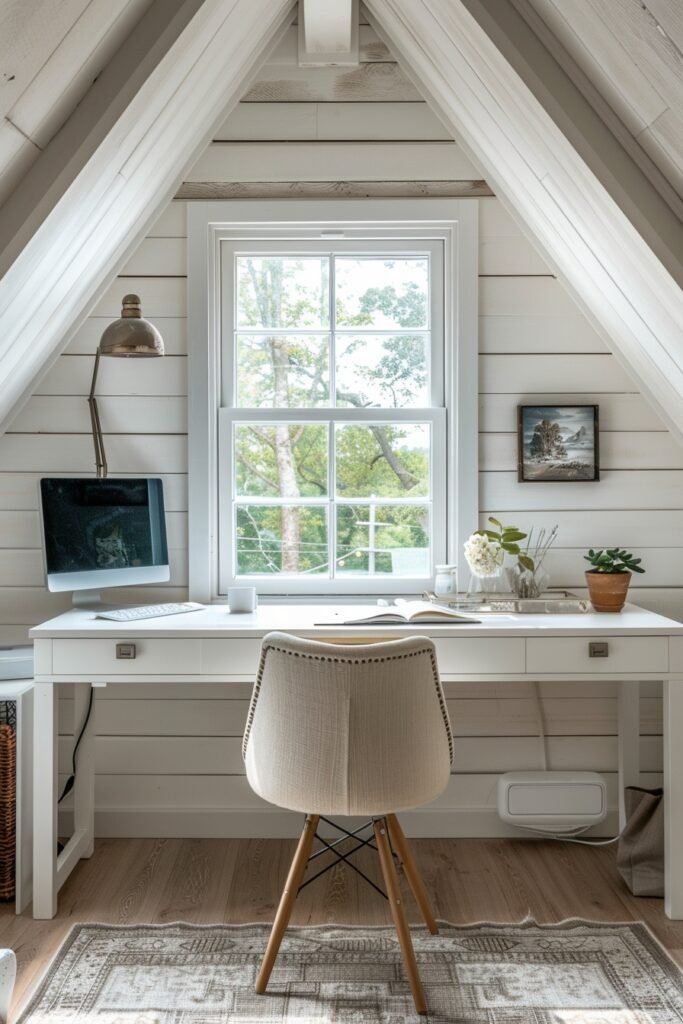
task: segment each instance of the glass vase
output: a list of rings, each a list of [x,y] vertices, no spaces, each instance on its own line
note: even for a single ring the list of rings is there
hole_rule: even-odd
[[[471,573],[468,591],[468,596],[474,596],[483,597],[487,595],[501,595],[510,593],[510,588],[502,563],[496,572],[489,576],[479,577]]]
[[[533,571],[523,568],[518,564],[507,570],[510,589],[521,599],[538,599],[548,587],[550,579],[549,574],[540,566]]]

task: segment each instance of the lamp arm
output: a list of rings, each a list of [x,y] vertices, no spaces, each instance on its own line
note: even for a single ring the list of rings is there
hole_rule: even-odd
[[[97,478],[106,478],[108,470],[99,413],[95,392],[100,360],[100,352],[98,347],[96,355],[90,391],[88,398],[88,403],[90,414],[96,465],[96,472]]]

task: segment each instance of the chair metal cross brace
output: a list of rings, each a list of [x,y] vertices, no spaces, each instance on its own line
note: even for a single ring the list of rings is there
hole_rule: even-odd
[[[333,852],[335,859],[300,885],[298,892],[330,870],[338,863],[343,862],[351,868],[384,898],[388,899],[387,894],[355,864],[350,860],[351,856],[364,847],[369,847],[377,852],[377,846],[369,839],[362,838],[359,833],[375,826],[372,819],[366,822],[353,831],[348,830],[334,821],[320,815],[320,819],[344,834],[332,843],[328,843],[316,830],[315,836],[323,845],[323,849],[318,850],[307,859],[309,863],[318,857],[328,852]],[[345,852],[340,852],[336,848],[348,839],[354,839],[357,845]],[[398,861],[395,853],[392,848],[393,857]]]

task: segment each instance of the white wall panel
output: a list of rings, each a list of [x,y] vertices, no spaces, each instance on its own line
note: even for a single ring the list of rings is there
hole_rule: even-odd
[[[51,434],[47,435],[11,434],[5,436],[0,447],[0,471],[14,472],[18,471],[55,474],[60,473],[85,474],[94,471],[94,461],[92,437],[79,434]],[[110,474],[132,473],[141,475],[159,473],[185,473],[187,464],[187,448],[186,435],[148,434],[142,447],[136,435],[115,434],[106,437],[106,451]]]
[[[612,355],[599,353],[581,354],[520,353],[516,354],[484,354],[480,356],[480,392],[485,394],[506,393],[533,395],[537,392],[546,393],[554,390],[558,402],[564,392],[575,393],[587,389],[608,393],[621,393],[636,392],[637,388]]]
[[[141,435],[147,433],[152,425],[157,434],[187,434],[187,402],[184,396],[98,396],[98,406],[102,428],[105,433]],[[73,396],[45,396],[33,395],[13,422],[9,433],[15,434],[50,433],[69,434],[90,433],[89,409],[85,398],[75,402]]]
[[[250,700],[225,698],[225,687],[216,686],[219,697],[192,699],[190,687],[186,688],[188,696],[177,698],[171,695],[162,700],[154,698],[96,700],[96,728],[99,736],[205,736],[242,737]],[[454,737],[533,736],[537,735],[539,720],[535,698],[485,698],[476,696],[476,690],[471,690],[472,696],[448,699],[447,703]],[[617,700],[614,696],[590,698],[543,698],[543,708],[547,734],[551,736],[613,736],[616,730]],[[642,698],[641,703],[641,727],[644,735],[661,733],[661,702],[655,698]],[[60,702],[59,735],[73,735],[73,700],[65,696]]]
[[[379,181],[395,179],[400,170],[401,180],[469,180],[481,177],[480,173],[457,145],[452,142],[419,143],[365,142],[350,146],[345,143],[321,141],[314,143],[269,143],[255,142],[233,143],[214,143],[202,155],[186,177],[186,182],[267,182],[307,180],[320,181],[358,180]]]
[[[656,510],[680,510],[682,504],[683,484],[683,471],[677,470],[605,471],[599,481],[570,484],[563,482],[544,483],[541,487],[535,483],[518,483],[516,471],[480,472],[480,507],[488,509],[506,508],[514,510],[523,527],[533,524],[535,511],[602,510],[617,510],[635,508],[641,511]],[[648,530],[648,518],[646,514],[643,518],[644,530]]]
[[[96,772],[104,774],[176,775],[182,765],[182,773],[189,775],[243,775],[242,737],[203,736],[198,743],[196,737],[166,736],[97,736],[95,742]],[[541,768],[537,738],[512,736],[503,738],[497,737],[462,737],[457,740],[456,763],[452,773],[460,775],[490,773],[495,774],[511,770],[532,770]],[[616,737],[596,736],[556,737],[547,740],[549,770],[568,770],[578,767],[591,771],[611,771],[617,759]],[[645,772],[662,771],[661,737],[643,736],[641,740],[641,763]],[[71,742],[67,737],[60,737],[59,746],[60,771],[69,770]]]
[[[584,318],[578,315],[560,318],[550,315],[479,315],[480,349],[481,353],[553,353],[559,350],[565,353],[603,353],[607,351],[605,344]]]
[[[318,68],[313,75],[310,69],[271,64],[264,67],[251,87],[243,98],[244,103],[283,102],[422,102],[422,97],[414,86],[400,70],[396,63],[366,63],[354,68],[334,67]]]
[[[563,403],[568,405],[585,404],[598,404],[600,429],[610,431],[663,431],[665,428],[650,405],[637,393],[598,393],[591,390],[585,392],[561,393]],[[523,404],[553,405],[558,401],[558,392],[539,393],[533,390],[535,381],[529,380],[521,393],[485,394],[480,395],[480,417],[479,428],[484,432],[508,432],[516,422],[517,406]]]

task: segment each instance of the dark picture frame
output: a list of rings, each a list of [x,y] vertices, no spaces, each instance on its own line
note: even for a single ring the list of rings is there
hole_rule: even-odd
[[[599,447],[599,407],[595,405],[529,405],[518,405],[518,481],[539,483],[546,482],[592,482],[600,479]]]

